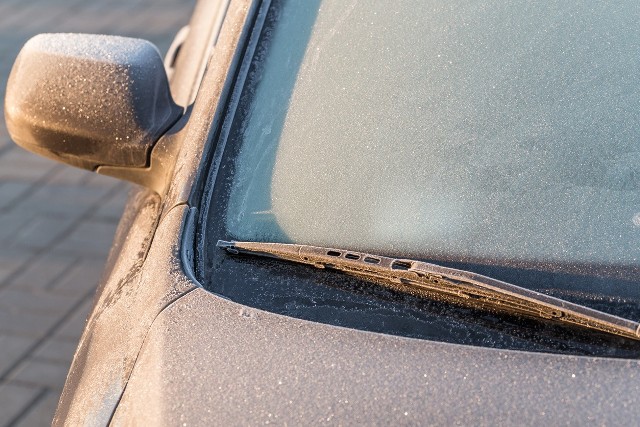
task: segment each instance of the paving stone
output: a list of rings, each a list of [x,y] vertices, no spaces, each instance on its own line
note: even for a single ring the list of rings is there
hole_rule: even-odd
[[[61,21],[59,25],[67,30],[71,32],[89,33],[114,34],[110,31],[114,18],[118,18],[122,19],[121,13],[112,13],[108,11],[103,7],[96,7],[95,3],[91,3],[86,6],[75,8],[65,17]]]
[[[34,256],[28,250],[24,249],[9,248],[5,246],[0,251],[0,289],[4,288],[11,279],[11,278],[16,276],[24,267],[25,263]],[[1,226],[0,230],[2,230]]]
[[[16,422],[15,427],[26,427],[49,426],[55,414],[55,412],[59,399],[59,392],[47,390],[43,396],[39,397],[33,406],[27,413]]]
[[[122,190],[112,195],[110,199],[99,205],[94,213],[92,214],[91,219],[110,223],[117,224],[123,212],[124,206],[127,200],[130,186],[128,185],[122,188]]]
[[[27,211],[36,210],[49,216],[53,215],[70,219],[77,218],[82,215],[95,205],[108,196],[109,192],[108,188],[88,188],[80,186],[66,185],[43,185],[31,195],[17,204],[14,209],[25,210]]]
[[[71,340],[58,337],[53,337],[44,341],[34,353],[34,357],[35,359],[61,363],[66,363],[72,359],[75,353],[78,343],[76,339]]]
[[[0,291],[0,310],[11,313],[17,313],[20,319],[33,314],[58,315],[65,314],[85,296],[81,292],[74,295],[58,295],[47,292],[32,292],[27,290],[15,289],[4,289]]]
[[[78,261],[79,257],[75,254],[69,255],[59,254],[55,252],[47,251],[32,262],[27,263],[15,277],[11,281],[8,288],[27,290],[39,291],[53,287],[58,279],[59,281],[64,275],[64,274],[72,269],[72,264]],[[0,261],[5,257],[0,253]]]
[[[65,239],[63,239],[57,244],[56,249],[66,253],[81,253],[95,255],[100,255],[106,257],[110,248],[117,225],[111,222],[106,222],[95,220],[82,221]]]
[[[24,316],[19,316],[13,311],[0,310],[0,333],[5,333],[13,335],[41,338],[47,334],[53,325],[60,321],[64,317],[61,313],[57,315],[32,313]]]
[[[38,212],[34,211],[22,211],[17,209],[13,209],[6,212],[0,212],[0,241],[5,242],[9,241],[35,218]],[[2,246],[6,249],[6,245]]]
[[[57,166],[55,162],[34,155],[18,147],[14,147],[0,156],[0,161],[2,165],[0,169],[0,180],[27,180],[34,182],[44,177],[49,173]]]
[[[115,178],[95,173],[91,173],[87,178],[87,181],[83,184],[88,187],[106,187],[110,189],[117,186],[123,191],[127,191],[122,189],[128,188],[129,184],[125,182],[119,180]]]
[[[38,387],[55,389],[60,391],[65,381],[70,364],[70,360],[63,363],[40,360],[34,359],[30,359],[23,363],[11,376],[9,380],[17,384],[21,384]]]
[[[11,208],[12,204],[16,204],[16,200],[23,196],[28,190],[32,188],[34,184],[25,181],[19,182],[8,181],[4,182],[0,182],[0,210],[5,210]]]
[[[9,241],[11,245],[17,245],[32,248],[48,248],[59,240],[70,228],[74,222],[75,217],[53,217],[46,215],[42,215],[34,218],[22,226],[12,237]]]
[[[58,22],[65,14],[65,10],[61,8],[39,2],[33,5],[37,8],[25,11],[21,11],[21,13],[27,13],[28,19],[29,20],[28,25],[15,29],[20,33],[30,36],[38,32],[38,29],[48,22]],[[13,27],[17,21],[13,20],[7,23],[9,28]]]
[[[92,176],[96,175],[95,173],[82,169],[71,167],[64,167],[62,164],[61,166],[52,177],[47,180],[47,185],[56,185],[79,186],[83,186]]]
[[[8,30],[15,29],[21,23],[26,24],[30,17],[37,13],[39,6],[36,2],[30,2],[30,4],[25,5],[21,5],[9,2],[4,13],[0,19],[0,25],[5,31]]]
[[[0,377],[4,376],[7,370],[18,362],[36,342],[35,338],[30,338],[22,336],[17,336],[0,333]]]
[[[61,293],[79,294],[84,295],[89,291],[96,288],[104,267],[104,260],[99,260],[85,257],[79,259],[67,270],[63,274],[58,280],[51,284],[49,288],[52,292]]]
[[[0,426],[8,426],[11,421],[31,405],[42,392],[42,388],[7,382],[0,384]]]
[[[81,336],[85,326],[87,318],[93,306],[93,298],[89,298],[76,310],[72,316],[65,320],[61,326],[55,331],[54,336],[56,338],[76,340],[77,341]]]

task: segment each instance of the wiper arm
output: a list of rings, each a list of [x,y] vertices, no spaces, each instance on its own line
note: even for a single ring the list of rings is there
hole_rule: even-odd
[[[605,313],[577,304],[475,273],[414,260],[398,259],[346,250],[294,244],[250,242],[230,242],[219,240],[217,246],[232,254],[245,254],[267,257],[336,270],[357,276],[375,279],[391,285],[396,289],[404,292],[415,293],[435,299],[457,302],[468,306],[558,321],[633,339],[640,340],[640,323]]]

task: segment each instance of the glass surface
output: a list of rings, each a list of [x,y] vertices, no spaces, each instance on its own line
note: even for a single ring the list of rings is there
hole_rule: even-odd
[[[596,266],[611,275],[637,283],[640,254],[640,5],[637,1],[457,1],[351,2],[329,0],[303,2],[291,1],[279,3],[277,17],[266,23],[228,139],[236,151],[224,220],[229,236],[238,240],[293,242],[420,258],[503,265],[559,265],[562,271],[583,271],[586,266]]]

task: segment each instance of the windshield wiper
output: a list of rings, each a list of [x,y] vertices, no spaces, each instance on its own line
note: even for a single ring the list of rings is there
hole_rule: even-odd
[[[347,250],[292,244],[249,242],[230,242],[219,240],[217,246],[232,254],[245,254],[267,257],[336,270],[353,275],[377,280],[391,286],[395,289],[435,299],[448,301],[473,307],[557,321],[621,336],[640,341],[640,323],[605,313],[577,304],[475,273],[414,260],[392,258]]]

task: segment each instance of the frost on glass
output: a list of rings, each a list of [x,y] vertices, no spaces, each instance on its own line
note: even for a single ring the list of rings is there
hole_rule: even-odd
[[[639,266],[640,249],[640,3],[633,1],[475,1],[351,2],[328,0],[321,3],[284,2],[263,38],[245,93],[252,95],[231,138],[241,140],[226,217],[227,230],[236,239],[303,243],[417,257],[441,257],[453,260],[510,260],[531,262],[592,263]]]

